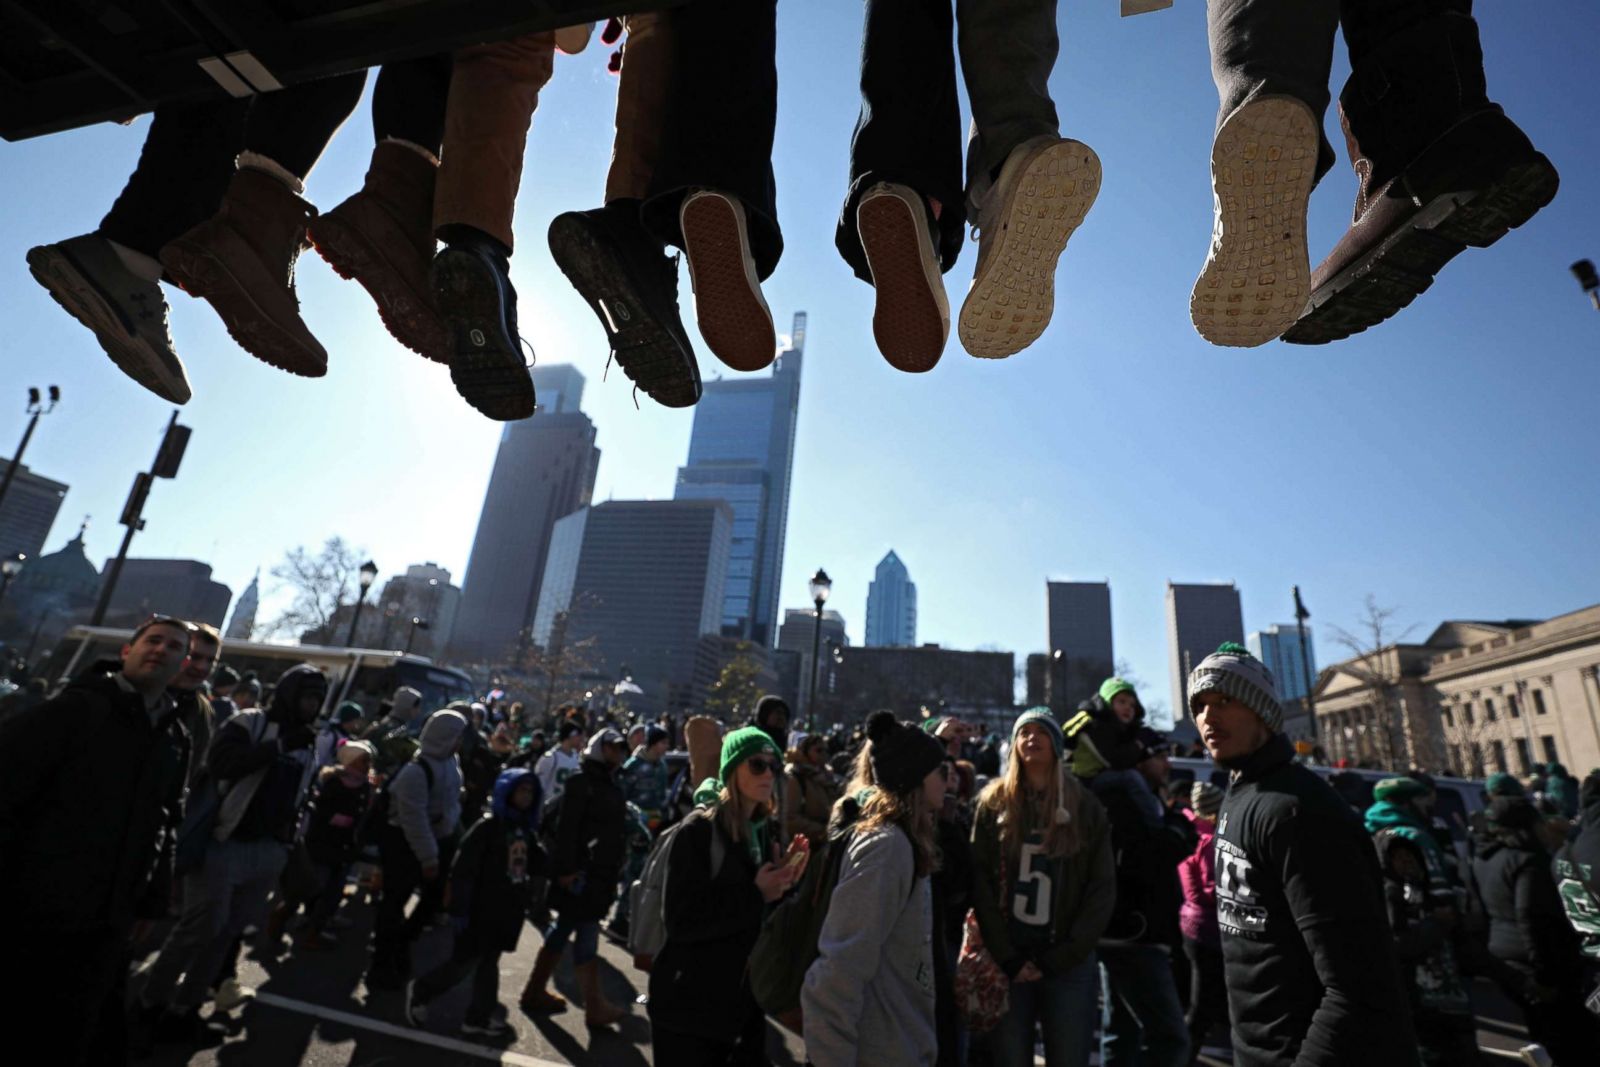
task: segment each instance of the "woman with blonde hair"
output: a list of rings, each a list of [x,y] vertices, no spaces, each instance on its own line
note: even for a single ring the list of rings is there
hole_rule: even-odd
[[[1042,1026],[1047,1067],[1087,1067],[1092,1045],[1098,976],[1094,949],[1111,916],[1115,900],[1115,871],[1105,810],[1063,765],[1063,732],[1047,708],[1033,708],[1019,717],[1013,727],[1008,770],[980,794],[973,827],[974,907],[985,947],[1010,980],[1008,1013],[995,1030],[990,1044],[999,1067],[1033,1064],[1035,1030]]]

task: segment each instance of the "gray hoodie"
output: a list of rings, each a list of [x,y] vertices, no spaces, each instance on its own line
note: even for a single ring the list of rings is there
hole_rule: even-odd
[[[466,719],[456,711],[442,710],[431,715],[421,728],[419,758],[427,762],[433,773],[432,789],[428,788],[428,776],[422,769],[408,762],[390,782],[389,824],[400,828],[417,859],[424,866],[436,863],[439,856],[438,841],[455,833],[460,819],[460,793],[462,781],[455,749],[467,726]]]
[[[935,1063],[937,1055],[929,879],[916,876],[913,849],[901,829],[887,828],[851,839],[819,938],[819,956],[806,973],[802,994],[805,1045],[809,1060],[817,1067],[855,1067],[858,1063],[879,1067],[921,1067]]]

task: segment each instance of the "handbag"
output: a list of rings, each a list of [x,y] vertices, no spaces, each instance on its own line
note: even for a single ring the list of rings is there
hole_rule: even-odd
[[[984,945],[975,910],[969,910],[965,918],[963,940],[959,951],[954,979],[954,987],[957,1006],[968,1029],[975,1033],[983,1033],[994,1029],[1009,1011],[1009,989],[1010,981]]]

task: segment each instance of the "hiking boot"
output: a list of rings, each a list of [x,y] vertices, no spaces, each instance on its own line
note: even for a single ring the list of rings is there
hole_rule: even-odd
[[[112,362],[135,382],[173,404],[186,404],[193,394],[182,362],[175,350],[169,328],[169,308],[158,283],[131,272],[110,242],[98,234],[92,233],[29,249],[26,258],[33,277],[65,311],[89,329]]]
[[[949,335],[950,311],[931,229],[932,221],[925,199],[909,186],[879,182],[862,196],[856,211],[856,225],[876,294],[873,328],[878,347],[891,366],[913,374],[930,370],[940,359]]]
[[[561,958],[561,951],[544,947],[537,954],[534,968],[519,999],[519,1005],[524,1012],[531,1014],[552,1014],[564,1011],[568,1005],[565,998],[549,992],[546,987]]]
[[[693,289],[697,322],[701,333],[712,353],[732,370],[748,372],[764,369],[776,359],[777,341],[772,316],[761,290],[749,243],[745,211],[741,202],[731,195],[705,190],[688,195],[680,209],[680,226]]]
[[[971,356],[1002,359],[1025,349],[1041,336],[1053,315],[1055,270],[1060,254],[1094,203],[1101,185],[1101,163],[1092,148],[1077,141],[1044,135],[1025,141],[1010,152],[978,215],[979,254],[972,285],[960,311],[958,332],[962,345]]]
[[[1339,99],[1341,124],[1359,184],[1351,228],[1312,275],[1309,305],[1283,339],[1294,343],[1323,344],[1366,329],[1396,314],[1428,288],[1443,265],[1468,247],[1486,247],[1528,220],[1555,197],[1560,178],[1552,164],[1488,96],[1476,23],[1469,16],[1448,14],[1423,22],[1383,42],[1353,72]]]
[[[316,211],[277,176],[246,166],[235,172],[218,213],[162,247],[159,257],[169,276],[185,291],[210,303],[236,342],[250,354],[275,367],[296,375],[319,377],[327,373],[327,353],[301,319],[293,275],[298,256],[307,243],[306,224]]]
[[[1201,336],[1216,346],[1255,347],[1279,337],[1299,317],[1311,289],[1306,232],[1307,210],[1320,146],[1318,121],[1309,106],[1295,97],[1268,94],[1249,99],[1224,120],[1214,137],[1211,165],[1214,200],[1214,229],[1209,253],[1191,295],[1191,320]]]
[[[341,277],[359,282],[374,299],[382,321],[393,337],[407,348],[436,362],[449,363],[451,354],[450,335],[436,309],[427,274],[436,250],[431,215],[438,162],[403,144],[386,139],[375,147],[362,189],[309,224],[307,233],[313,246]]]
[[[459,394],[484,415],[498,421],[514,421],[533,416],[537,404],[530,371],[523,355],[516,320],[516,295],[509,278],[509,260],[487,241],[462,240],[449,243],[433,261],[430,276],[437,307],[453,336],[450,364],[451,376]]]
[[[660,243],[650,236],[639,220],[639,200],[615,200],[601,209],[559,214],[552,222],[547,239],[554,259],[564,274],[598,316],[616,360],[628,378],[656,402],[675,409],[694,405],[702,393],[701,379],[693,349],[682,324],[677,301],[677,259],[668,257]]]
[[[615,1025],[631,1015],[628,1010],[607,1000],[602,992],[597,960],[591,960],[585,963],[576,965],[574,971],[577,978],[585,1012],[585,1026],[591,1029],[607,1027]]]

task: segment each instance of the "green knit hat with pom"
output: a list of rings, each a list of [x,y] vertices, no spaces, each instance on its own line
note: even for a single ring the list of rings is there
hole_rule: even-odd
[[[771,737],[759,727],[747,726],[728,733],[723,739],[718,777],[725,784],[731,781],[732,772],[739,764],[752,757],[765,753],[776,757],[780,755]]]

